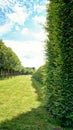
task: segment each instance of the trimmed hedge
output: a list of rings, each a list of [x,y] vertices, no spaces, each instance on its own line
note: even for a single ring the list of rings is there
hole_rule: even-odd
[[[47,5],[47,11],[46,26],[45,28],[47,33],[46,52],[46,59],[47,63],[46,72],[46,81],[45,83],[47,87],[46,96],[47,94],[47,102],[46,107],[48,112],[55,117],[61,120],[61,125],[69,127],[73,127],[73,23],[73,0],[50,0],[50,4]]]
[[[42,66],[39,68],[37,69],[39,70],[36,70],[32,77],[38,81],[39,83],[44,84],[45,76],[45,66],[46,65]]]

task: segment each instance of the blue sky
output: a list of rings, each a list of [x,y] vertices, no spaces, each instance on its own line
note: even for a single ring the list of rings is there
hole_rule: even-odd
[[[34,67],[38,68],[39,67],[45,63],[44,49],[44,45],[45,45],[44,41],[46,38],[45,32],[43,28],[44,23],[45,25],[46,17],[46,9],[45,5],[47,2],[47,0],[0,0],[0,39],[2,39],[4,41],[5,45],[12,48],[13,50],[18,56],[23,66],[28,67]]]

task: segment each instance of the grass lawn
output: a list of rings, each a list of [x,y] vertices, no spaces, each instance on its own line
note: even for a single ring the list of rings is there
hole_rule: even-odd
[[[32,80],[31,81],[31,76],[18,76],[7,79],[1,80],[0,81],[0,130],[55,130],[52,128],[58,127],[49,123],[48,118],[48,117],[45,110],[42,106],[41,100],[39,100],[38,93],[36,89]],[[71,129],[67,129],[65,130],[69,130]],[[38,82],[34,83],[37,84],[37,83]],[[62,128],[61,130],[63,130]]]

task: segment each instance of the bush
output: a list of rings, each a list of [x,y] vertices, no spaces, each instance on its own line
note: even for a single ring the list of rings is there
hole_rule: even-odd
[[[45,66],[41,66],[38,70],[37,69],[33,75],[33,79],[34,77],[39,83],[44,84],[45,76]]]

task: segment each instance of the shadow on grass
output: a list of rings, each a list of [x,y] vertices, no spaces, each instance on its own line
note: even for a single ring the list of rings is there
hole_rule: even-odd
[[[0,130],[53,130],[53,126],[50,126],[52,125],[48,123],[48,121],[44,108],[40,107],[36,109],[33,109],[30,111],[26,113],[23,113],[17,116],[18,117],[12,117],[14,118],[10,120],[6,120],[0,124]]]

